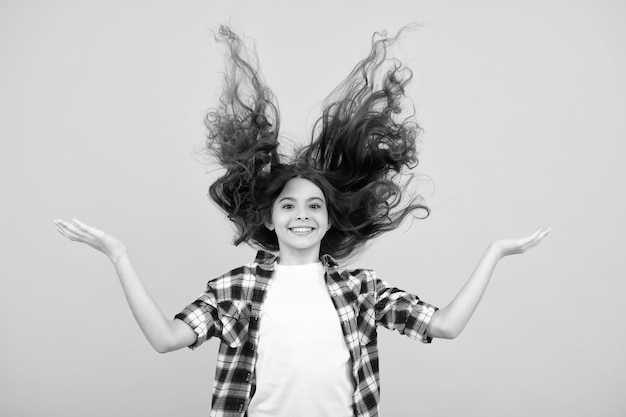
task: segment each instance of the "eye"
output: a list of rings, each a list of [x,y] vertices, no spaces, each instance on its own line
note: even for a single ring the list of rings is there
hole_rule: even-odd
[[[323,207],[321,205],[317,203],[314,203],[310,205],[310,208],[315,209],[319,209]]]
[[[292,209],[293,207],[293,205],[288,203],[286,204],[285,204],[281,207],[284,209]]]

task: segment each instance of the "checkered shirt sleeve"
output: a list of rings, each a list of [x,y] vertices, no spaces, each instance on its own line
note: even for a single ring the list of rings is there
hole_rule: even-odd
[[[220,322],[217,315],[217,303],[214,294],[207,291],[199,296],[194,302],[186,307],[174,317],[183,321],[191,327],[196,334],[197,338],[195,343],[188,347],[194,349],[220,332],[219,326]]]
[[[231,271],[224,275],[208,282],[206,291],[174,317],[183,321],[193,329],[197,336],[196,342],[188,347],[194,349],[213,337],[217,337],[230,345],[240,344],[246,338],[248,329],[243,326],[250,314],[249,304],[246,300],[241,298],[241,294],[251,289],[245,286],[251,282],[243,278],[249,275],[250,266],[246,266]]]
[[[427,335],[427,328],[434,314],[438,309],[434,306],[422,301],[415,295],[391,286],[381,279],[375,278],[376,294],[377,294],[375,307],[377,324],[391,330],[396,330],[400,333],[406,335],[412,339],[426,343],[430,343],[433,339]],[[371,271],[375,276],[375,272]]]

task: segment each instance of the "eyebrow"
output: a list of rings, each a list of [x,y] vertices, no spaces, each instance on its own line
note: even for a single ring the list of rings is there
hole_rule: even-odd
[[[314,200],[319,200],[320,202],[325,203],[324,199],[320,197],[311,197],[306,200],[308,202],[310,202]],[[285,200],[290,200],[294,201],[297,200],[293,197],[289,196],[286,196],[277,201],[279,202],[279,203]]]

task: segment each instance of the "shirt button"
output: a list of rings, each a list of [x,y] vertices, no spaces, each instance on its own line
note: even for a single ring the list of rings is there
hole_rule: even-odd
[[[250,380],[251,374],[249,371],[246,376],[246,382],[249,382]]]
[[[239,406],[238,411],[241,412],[243,411],[244,404],[242,403],[240,403]]]

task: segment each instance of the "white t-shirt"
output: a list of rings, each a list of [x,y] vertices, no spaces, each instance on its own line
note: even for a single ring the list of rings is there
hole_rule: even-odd
[[[350,355],[343,336],[339,320],[325,283],[324,269],[321,263],[292,266],[275,265],[275,269],[262,311],[256,368],[256,390],[247,412],[250,417],[320,417],[324,416],[343,417],[353,417],[352,398],[354,390],[352,380]]]

